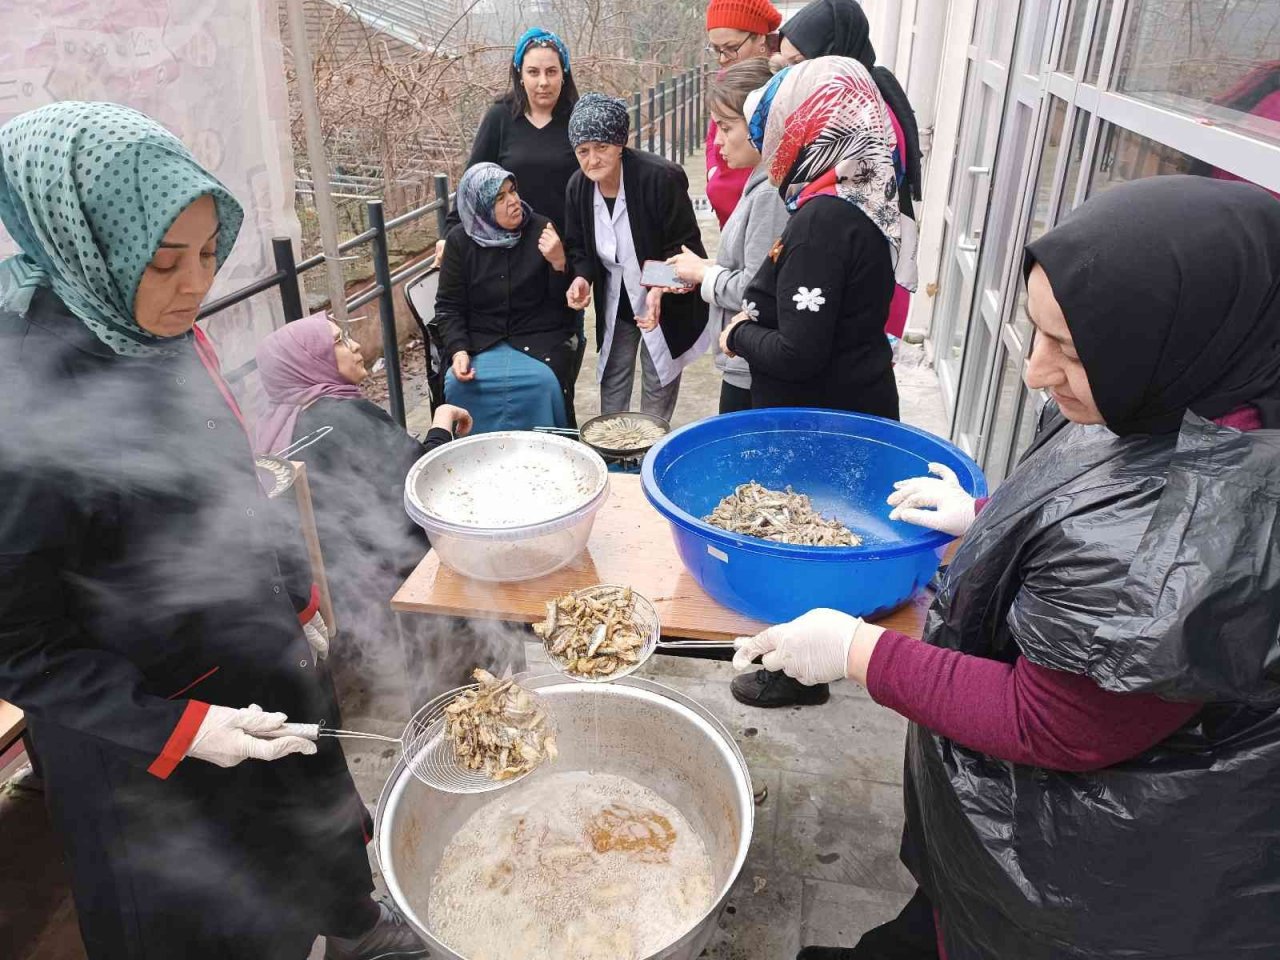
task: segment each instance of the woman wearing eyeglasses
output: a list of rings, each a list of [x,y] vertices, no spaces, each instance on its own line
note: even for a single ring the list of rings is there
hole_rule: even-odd
[[[329,433],[290,458],[306,462],[322,552],[337,611],[336,618],[344,631],[365,632],[371,622],[382,622],[391,593],[421,559],[430,546],[424,533],[403,514],[403,481],[409,469],[424,453],[470,431],[473,419],[465,409],[444,403],[434,409],[432,428],[421,442],[409,434],[380,407],[365,398],[359,386],[369,375],[360,345],[321,312],[288,324],[261,340],[255,355],[266,405],[255,424],[254,446],[257,453],[270,454],[328,427]]]
[[[770,56],[770,36],[782,24],[782,16],[769,0],[712,0],[706,12],[707,44],[706,51],[722,71],[737,63]],[[751,173],[749,168],[732,168],[726,160],[717,141],[718,130],[715,118],[709,120],[705,151],[707,175],[707,196],[722,229],[738,204]]]

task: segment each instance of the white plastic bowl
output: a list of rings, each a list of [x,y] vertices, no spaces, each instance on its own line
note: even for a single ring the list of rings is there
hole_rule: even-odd
[[[568,564],[585,549],[595,517],[609,493],[606,463],[598,454],[581,443],[559,436],[523,431],[484,434],[447,443],[421,458],[410,470],[405,481],[404,503],[408,515],[425,530],[442,563],[459,573],[485,582],[513,582],[541,577]]]

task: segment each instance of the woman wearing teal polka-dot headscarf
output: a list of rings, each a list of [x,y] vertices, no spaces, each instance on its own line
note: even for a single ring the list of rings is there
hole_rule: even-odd
[[[242,207],[222,185],[198,164],[180,140],[145,115],[115,104],[73,101],[56,103],[22,115],[0,127],[0,219],[22,252],[0,265],[0,308],[24,313],[36,288],[50,288],[74,315],[118,355],[139,356],[170,348],[173,337],[147,329],[151,318],[134,313],[140,285],[151,280],[147,270],[172,224],[198,198],[210,196],[216,208],[216,270],[231,252],[243,219]]]
[[[328,960],[423,956],[426,951],[403,919],[375,900],[365,840],[372,827],[336,740],[309,738],[284,723],[336,724],[341,719],[330,676],[317,668],[327,631],[316,623],[319,592],[275,550],[284,524],[272,523],[240,412],[194,320],[241,226],[241,206],[175,137],[138,112],[105,103],[58,103],[18,117],[0,128],[0,218],[22,252],[0,265],[0,697],[22,709],[42,769],[53,822],[64,841],[81,932],[89,960],[146,960],[150,958],[298,960],[324,935]]]

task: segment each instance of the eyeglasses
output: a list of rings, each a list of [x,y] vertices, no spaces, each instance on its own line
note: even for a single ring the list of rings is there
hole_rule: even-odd
[[[726,45],[707,44],[705,48],[706,53],[718,60],[736,59],[742,47],[751,39],[753,35],[749,34],[736,44]]]
[[[357,344],[345,329],[339,329],[334,338],[334,343],[335,347],[339,345],[345,346],[350,350],[356,350]]]

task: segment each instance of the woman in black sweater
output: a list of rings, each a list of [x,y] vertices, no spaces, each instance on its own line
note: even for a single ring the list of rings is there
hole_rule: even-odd
[[[884,101],[863,64],[848,58],[824,57],[787,68],[746,102],[750,136],[792,216],[777,243],[746,290],[743,311],[726,326],[720,341],[725,354],[744,357],[750,366],[752,407],[815,407],[853,411],[898,419],[899,407],[891,351],[884,329],[897,277],[914,287],[914,223],[900,212],[892,156],[896,140]],[[784,674],[760,671],[735,678],[731,691],[741,703],[767,707],[824,703],[830,693],[826,684],[804,686]]]
[[[707,305],[692,288],[663,297],[661,288],[647,292],[639,285],[644,261],[665,260],[686,248],[705,257],[700,231],[689,195],[687,175],[680,166],[653,154],[626,148],[630,114],[624,101],[591,92],[581,99],[570,122],[570,135],[581,170],[571,180],[566,194],[567,220],[566,244],[572,281],[568,301],[571,308],[585,309],[594,294],[602,414],[630,410],[637,354],[642,359],[643,375],[641,411],[669,419],[677,401],[682,368],[710,345]]]
[[[563,245],[550,220],[532,212],[517,191],[516,181],[508,171],[488,162],[469,169],[458,184],[458,206],[463,222],[449,232],[449,254],[442,267],[435,308],[445,352],[452,365],[445,378],[445,397],[468,406],[475,418],[477,432],[570,425],[576,318],[565,302],[569,282]]]
[[[849,58],[825,57],[788,68],[748,102],[752,140],[761,152],[770,177],[793,214],[782,236],[747,289],[742,312],[726,327],[721,340],[725,352],[745,358],[751,369],[753,407],[804,406],[849,410],[897,419],[898,401],[891,350],[883,332],[897,275],[914,283],[915,224],[899,212],[892,152],[896,142],[885,104],[864,66]]]
[[[570,70],[569,52],[563,41],[553,33],[534,26],[516,44],[510,70],[511,89],[494,103],[484,116],[476,135],[467,165],[468,169],[482,162],[494,163],[511,172],[521,185],[523,198],[535,212],[551,220],[562,237],[565,229],[565,188],[578,166],[567,137],[568,121],[579,96]],[[448,218],[449,230],[461,223],[455,206]],[[436,247],[437,264],[441,262],[447,239],[442,237]]]

